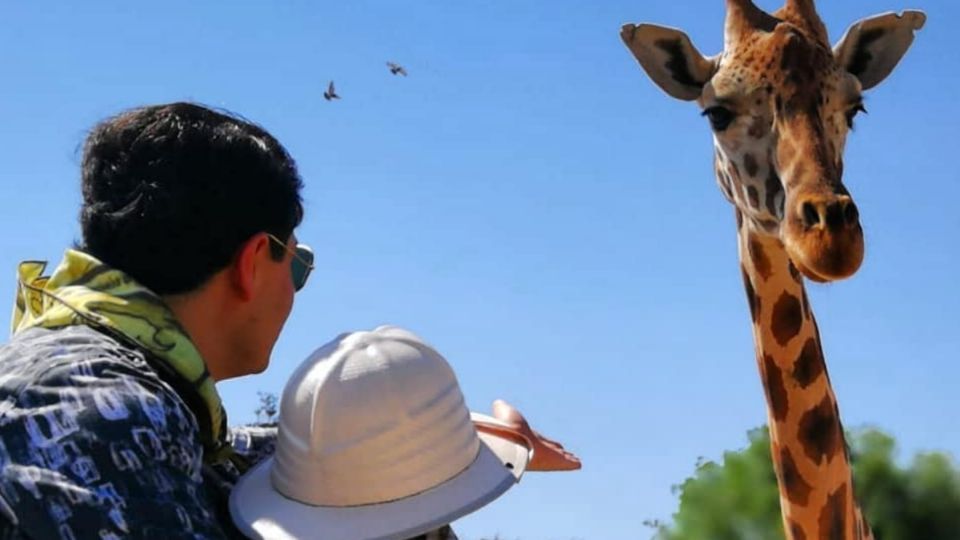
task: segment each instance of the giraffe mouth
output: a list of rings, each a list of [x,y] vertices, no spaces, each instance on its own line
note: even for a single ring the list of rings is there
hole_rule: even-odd
[[[812,281],[821,283],[842,280],[855,274],[862,263],[864,255],[864,237],[858,210],[852,199],[842,187],[827,192],[817,186],[788,195],[786,207],[790,209],[786,217],[782,231],[782,238],[790,258],[801,273]]]
[[[810,280],[819,283],[824,283],[842,280],[850,277],[858,271],[864,258],[864,244],[862,230],[858,225],[855,229],[835,233],[831,233],[821,230],[806,230],[792,235],[788,229],[785,240],[790,258],[799,271]]]
[[[828,283],[834,280],[820,275],[813,271],[808,267],[798,260],[792,259],[793,263],[803,276],[812,281],[819,283]]]

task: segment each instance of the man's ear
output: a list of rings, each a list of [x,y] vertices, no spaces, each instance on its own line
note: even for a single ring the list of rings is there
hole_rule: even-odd
[[[251,237],[241,246],[235,258],[232,262],[231,274],[233,287],[242,300],[248,300],[252,298],[256,289],[256,281],[262,265],[265,252],[269,257],[270,241],[266,234],[261,233]]]
[[[689,37],[680,30],[647,24],[636,25],[628,23],[621,28],[621,38],[653,81],[668,94],[678,99],[689,101],[697,99],[701,94],[703,86],[710,80],[716,70],[716,60],[705,57],[694,47]]]
[[[874,87],[886,78],[896,66],[912,43],[914,38],[914,32],[922,28],[927,17],[923,12],[909,10],[900,15],[890,12],[861,20],[851,26],[833,49],[834,55],[840,65],[859,79],[864,90]]]

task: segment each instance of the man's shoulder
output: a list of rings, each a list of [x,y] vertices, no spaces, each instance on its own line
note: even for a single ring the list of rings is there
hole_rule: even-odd
[[[161,435],[168,433],[195,441],[197,430],[196,420],[180,396],[157,375],[141,352],[95,330],[81,327],[51,330],[29,330],[0,349],[0,442],[27,436],[33,445],[44,447],[68,439],[83,438],[84,433],[97,434],[91,440],[109,440],[112,433],[148,436],[151,431]]]
[[[93,328],[78,325],[55,329],[33,328],[18,333],[7,343],[0,345],[0,395],[22,389],[25,384],[35,385],[40,382],[55,382],[59,379],[68,379],[80,386],[88,377],[97,377],[118,371],[149,380],[157,379],[157,374],[150,366],[143,352]]]
[[[196,420],[178,394],[164,383],[139,352],[93,330],[66,329],[28,332],[0,349],[0,493],[19,519],[42,536],[50,532],[47,526],[95,527],[119,533],[180,521],[183,528],[212,522],[201,489],[202,454]],[[35,518],[42,515],[53,516],[56,523],[41,526]],[[159,513],[155,519],[142,514],[148,510]]]
[[[135,358],[144,359],[143,352],[119,340],[107,333],[86,325],[74,325],[58,328],[31,328],[18,332],[7,342],[0,345],[0,357],[6,361],[47,359],[83,356],[90,354],[111,356],[118,359]]]

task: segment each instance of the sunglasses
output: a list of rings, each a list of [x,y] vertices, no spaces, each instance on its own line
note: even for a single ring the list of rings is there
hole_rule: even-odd
[[[294,249],[289,248],[286,243],[270,233],[266,233],[269,238],[281,246],[292,255],[291,268],[291,275],[295,291],[299,291],[304,287],[311,272],[314,268],[314,254],[310,247],[304,244],[297,244]]]

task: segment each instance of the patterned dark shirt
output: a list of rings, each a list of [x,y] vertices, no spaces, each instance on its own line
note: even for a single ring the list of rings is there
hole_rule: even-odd
[[[84,325],[54,330],[37,328],[18,333],[11,342],[0,347],[0,539],[88,539],[110,540],[122,538],[169,539],[203,539],[242,538],[229,519],[226,498],[243,468],[232,463],[216,466],[204,465],[196,418],[172,386],[160,376],[142,352]],[[276,429],[259,428],[231,432],[239,451],[252,464],[271,452]]]

